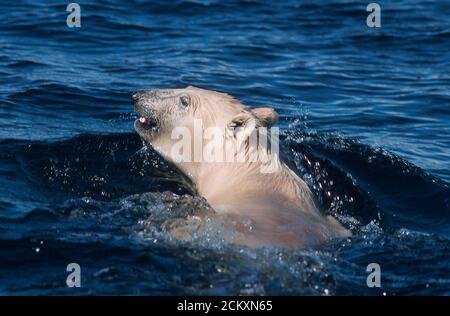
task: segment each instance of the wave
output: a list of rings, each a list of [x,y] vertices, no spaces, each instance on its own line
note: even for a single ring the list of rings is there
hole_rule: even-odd
[[[407,224],[407,228],[446,232],[450,226],[449,206],[450,192],[448,183],[428,174],[416,166],[381,148],[373,148],[353,140],[334,135],[287,131],[282,137],[285,153],[310,185],[325,210],[333,215],[350,216],[365,225],[374,220],[378,221],[383,227],[400,228]],[[35,202],[52,201],[56,203],[72,198],[88,197],[105,201],[140,193],[171,191],[179,194],[192,193],[193,188],[189,181],[181,176],[172,166],[164,161],[152,149],[142,149],[142,142],[136,134],[81,135],[65,141],[53,142],[33,142],[6,140],[0,142],[1,151],[0,160],[4,167],[0,172],[11,179],[11,185],[17,187],[18,183],[25,188],[28,195],[32,195]]]

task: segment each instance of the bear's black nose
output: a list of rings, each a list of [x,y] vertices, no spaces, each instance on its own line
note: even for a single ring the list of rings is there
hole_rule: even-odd
[[[146,91],[139,90],[137,91],[135,91],[132,95],[132,99],[133,101],[137,101],[145,92]]]

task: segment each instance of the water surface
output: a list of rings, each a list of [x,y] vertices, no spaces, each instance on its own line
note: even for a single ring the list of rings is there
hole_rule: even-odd
[[[371,29],[366,26],[365,1],[279,1],[275,4],[262,1],[79,1],[82,12],[80,29],[66,27],[66,5],[60,1],[21,1],[0,4],[0,227],[0,294],[187,294],[328,295],[340,294],[395,295],[450,294],[450,51],[450,4],[445,1],[380,1],[383,27]],[[222,242],[220,223],[212,221],[185,242],[174,240],[160,224],[191,212],[204,212],[209,205],[191,194],[184,180],[152,151],[142,149],[142,144],[133,130],[134,115],[129,94],[137,89],[183,87],[189,85],[228,92],[250,106],[272,106],[279,112],[283,151],[309,184],[326,210],[354,232],[354,237],[313,250],[289,251],[278,249],[251,250]],[[82,288],[74,289],[66,287],[66,266],[73,261],[82,267]],[[373,261],[382,266],[382,288],[366,287],[366,266]]]

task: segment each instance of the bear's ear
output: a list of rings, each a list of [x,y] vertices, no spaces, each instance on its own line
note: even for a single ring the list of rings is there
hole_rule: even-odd
[[[242,111],[231,119],[231,120],[227,125],[229,128],[246,127],[250,125],[256,125],[255,118],[251,113],[244,111]]]
[[[227,133],[229,136],[234,135],[236,135],[237,132],[242,131],[248,136],[257,126],[257,120],[255,116],[253,114],[246,111],[242,111],[231,119],[232,120],[228,122],[227,127]]]
[[[277,120],[278,119],[278,115],[276,111],[272,108],[264,107],[265,108],[260,108],[252,109],[251,111],[258,119],[261,122],[262,126],[269,127],[273,125]]]

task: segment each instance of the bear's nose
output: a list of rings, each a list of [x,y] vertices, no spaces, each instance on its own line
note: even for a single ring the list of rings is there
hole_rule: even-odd
[[[146,91],[139,90],[137,91],[135,91],[132,95],[132,99],[133,101],[137,101],[145,92]]]

